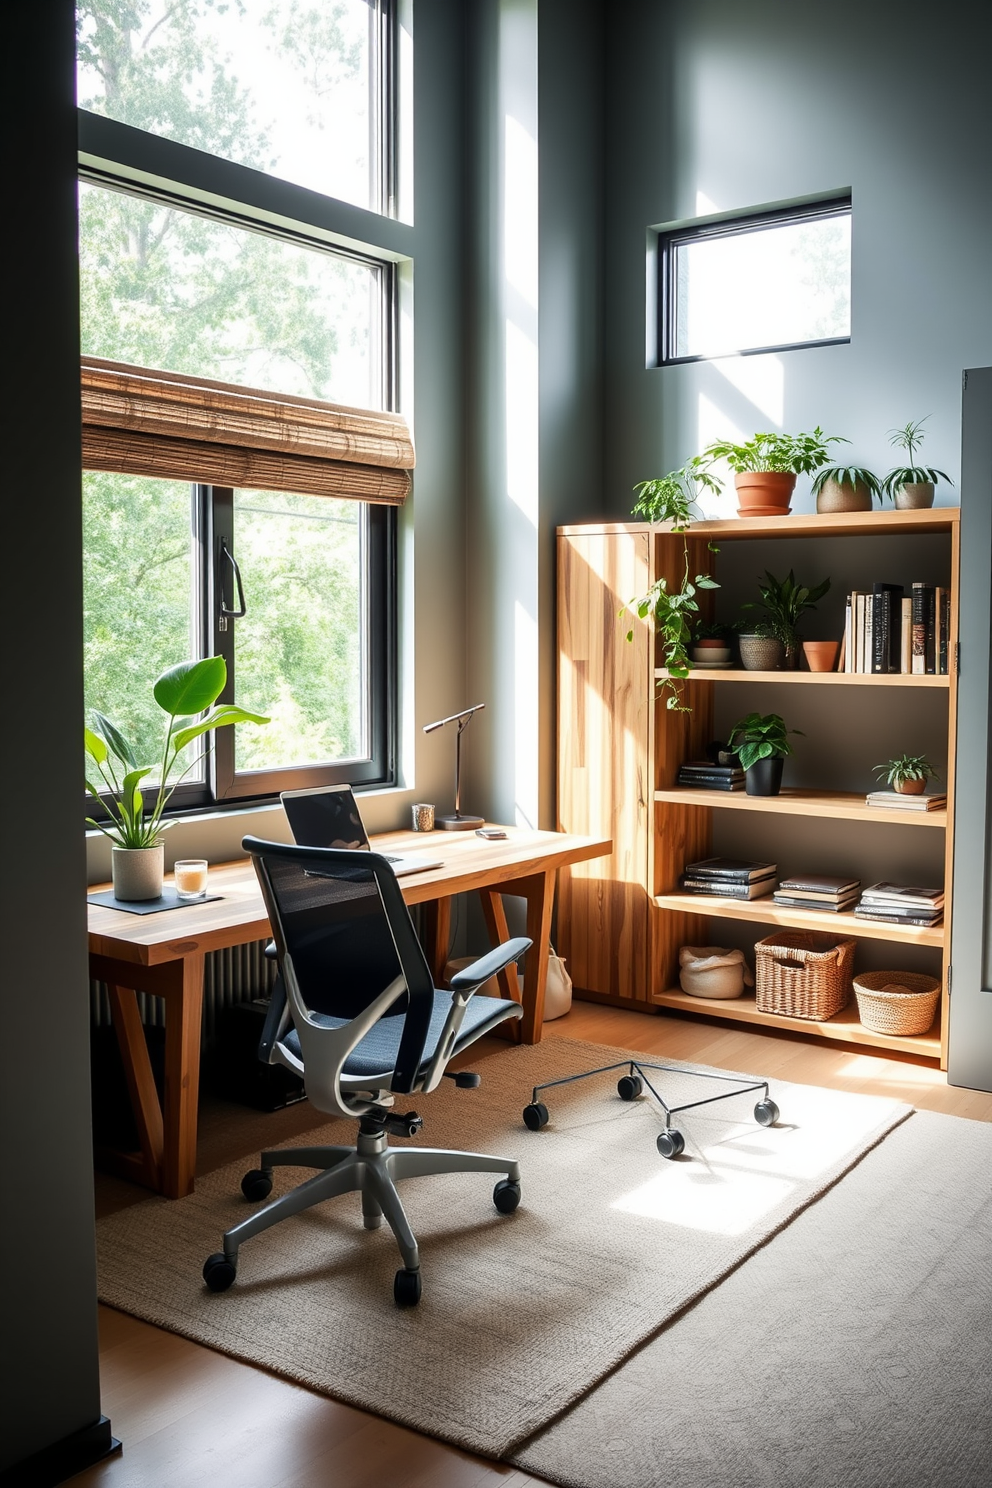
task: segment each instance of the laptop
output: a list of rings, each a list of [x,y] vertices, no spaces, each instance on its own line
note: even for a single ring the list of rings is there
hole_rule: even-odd
[[[357,850],[372,850],[351,785],[334,785],[321,788],[284,791],[280,797],[296,843],[303,846]],[[382,853],[397,876],[421,872],[443,866],[442,860],[425,853],[395,854]]]

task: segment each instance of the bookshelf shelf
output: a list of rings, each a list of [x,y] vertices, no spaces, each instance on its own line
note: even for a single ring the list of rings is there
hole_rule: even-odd
[[[947,814],[945,809],[926,811],[866,806],[864,794],[784,788],[778,796],[761,797],[747,795],[744,791],[696,790],[687,787],[655,791],[655,802],[679,805],[860,821],[865,822],[946,828]]]
[[[860,919],[852,914],[813,911],[805,909],[794,910],[772,904],[771,898],[742,901],[678,892],[655,895],[653,902],[657,908],[695,916],[726,918],[751,921],[771,926],[825,931],[839,935],[898,943],[941,947],[944,943],[944,927],[907,926]],[[698,1005],[700,999],[692,998],[692,1005]]]
[[[666,708],[661,649],[649,621],[616,618],[634,595],[644,595],[659,579],[677,585],[683,572],[683,537],[664,525],[609,521],[564,527],[558,532],[559,703],[559,824],[564,830],[612,837],[611,856],[563,871],[560,882],[559,938],[577,994],[623,1006],[674,1010],[908,1053],[946,1064],[946,986],[952,912],[953,818],[957,675],[884,674],[696,668],[688,676],[685,712]],[[753,998],[717,1004],[678,991],[678,948],[718,941],[720,920],[750,922],[755,940],[779,927],[830,932],[859,940],[863,965],[891,955],[893,965],[933,965],[940,957],[945,993],[934,1028],[921,1038],[890,1037],[862,1028],[854,1006],[822,1025],[758,1012]],[[927,812],[867,806],[864,793],[788,788],[775,798],[676,787],[680,765],[703,758],[729,708],[762,708],[761,691],[771,684],[799,689],[788,709],[767,699],[801,727],[815,717],[820,739],[829,741],[822,783],[844,785],[855,741],[880,735],[889,712],[906,735],[917,717],[946,745],[946,810]],[[829,561],[836,587],[857,588],[878,575],[947,587],[952,597],[947,655],[956,643],[960,521],[958,507],[695,522],[686,532],[691,573],[744,571],[736,544],[760,540],[756,566],[769,565],[770,538],[851,539],[850,546],[831,544]],[[849,853],[851,861],[828,871],[857,873],[860,860],[872,864],[871,877],[907,882],[907,875],[944,872],[945,918],[940,927],[906,926],[820,911],[674,892],[686,863],[721,853],[779,860],[784,872],[829,870],[816,862],[820,837],[835,861]],[[867,823],[932,829],[915,835],[864,832]],[[726,925],[726,943],[743,944],[749,932]],[[889,543],[903,535],[936,540],[915,545]],[[843,689],[826,696],[802,690],[823,688]],[[754,702],[748,700],[741,684],[753,684]],[[830,820],[851,826],[828,831]]]
[[[830,1020],[814,1021],[758,1011],[753,996],[726,1001],[705,999],[689,996],[677,988],[654,994],[651,1000],[655,1005],[686,1012],[721,1018],[736,1022],[775,1028],[846,1042],[936,1059],[940,1056],[940,1034],[933,1029],[925,1035],[906,1036],[877,1034],[863,1028],[858,1019],[856,1005],[852,1004]]]

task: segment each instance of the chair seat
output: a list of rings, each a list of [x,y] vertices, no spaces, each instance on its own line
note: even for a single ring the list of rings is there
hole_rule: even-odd
[[[349,1076],[384,1076],[392,1073],[396,1063],[405,1020],[401,1014],[380,1019],[354,1049],[345,1064],[343,1073]],[[513,1001],[476,995],[469,1001],[452,1053],[456,1054],[483,1034],[507,1019],[521,1016],[521,1006]],[[451,994],[436,990],[431,1018],[419,1072],[421,1076],[425,1074],[433,1057],[451,1006]],[[327,1028],[343,1027],[349,1020],[313,1012],[314,1021]],[[302,1053],[295,1028],[286,1034],[284,1044],[302,1061]]]

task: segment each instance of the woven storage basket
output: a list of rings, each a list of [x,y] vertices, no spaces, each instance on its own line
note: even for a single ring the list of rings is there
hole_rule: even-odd
[[[756,943],[756,1006],[759,1011],[813,1020],[826,1020],[845,1007],[850,999],[855,941],[817,932],[798,931],[779,933]]]
[[[905,972],[880,971],[858,974],[853,983],[858,1005],[860,1021],[866,1029],[885,1034],[904,1035],[925,1034],[932,1025],[941,989],[940,981],[929,975]]]

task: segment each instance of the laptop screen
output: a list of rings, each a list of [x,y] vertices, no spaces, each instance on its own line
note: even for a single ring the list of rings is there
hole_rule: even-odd
[[[311,847],[348,849],[369,849],[369,841],[350,784],[315,789],[283,792],[281,798],[296,844]]]

